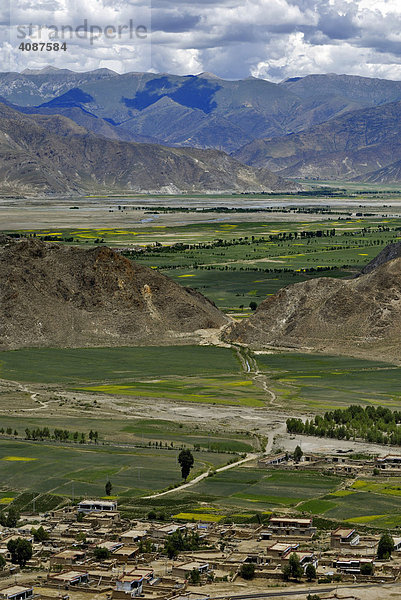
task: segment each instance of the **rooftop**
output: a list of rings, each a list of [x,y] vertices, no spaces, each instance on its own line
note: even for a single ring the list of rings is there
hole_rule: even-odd
[[[26,586],[24,586],[15,585],[10,587],[6,588],[0,590],[0,595],[14,595],[33,590],[32,586],[24,587]]]
[[[335,531],[333,531],[331,535],[334,536],[339,537],[346,538],[352,535],[355,531],[355,529],[348,528],[350,529],[338,527]]]
[[[299,519],[295,518],[273,517],[271,517],[269,523],[275,524],[276,523],[285,523],[292,524],[294,523],[299,524],[303,524],[307,525],[312,523],[312,518],[301,518]]]

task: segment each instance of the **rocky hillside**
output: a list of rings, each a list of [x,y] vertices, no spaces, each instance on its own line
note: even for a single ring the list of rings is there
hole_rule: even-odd
[[[234,155],[238,160],[255,167],[266,167],[285,177],[301,177],[368,181],[385,183],[401,181],[401,173],[399,157],[401,153],[401,101],[396,101],[372,108],[348,112],[340,117],[335,118],[299,133],[275,138],[255,140],[238,151]]]
[[[216,150],[203,150],[188,148],[169,148],[153,144],[132,143],[108,139],[95,135],[66,117],[59,116],[26,115],[0,103],[0,181],[2,192],[27,194],[66,193],[81,193],[87,191],[109,191],[161,192],[256,191],[298,188],[291,182],[286,182],[266,169],[258,170],[240,163],[224,153]]]
[[[5,238],[0,248],[0,350],[26,347],[53,346],[63,347],[110,346],[189,343],[199,341],[198,330],[219,328],[228,322],[227,318],[208,300],[196,291],[181,287],[165,276],[149,268],[133,263],[105,246],[88,250],[33,241],[8,242]]]
[[[360,275],[369,273],[378,267],[393,259],[397,258],[401,258],[401,242],[396,242],[388,245],[373,259],[362,269]]]
[[[401,348],[399,342],[401,331],[401,258],[396,258],[382,264],[369,273],[352,280],[345,280],[330,278],[317,278],[281,289],[278,293],[262,302],[254,314],[250,318],[229,327],[223,336],[231,341],[246,344],[254,348],[283,348],[304,351],[331,353],[401,362]]]

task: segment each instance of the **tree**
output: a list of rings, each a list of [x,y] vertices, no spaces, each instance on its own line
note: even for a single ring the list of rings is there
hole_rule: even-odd
[[[35,541],[38,542],[42,542],[48,539],[49,535],[47,531],[42,527],[44,526],[40,526],[37,530],[33,528],[32,531],[31,531]]]
[[[388,533],[384,533],[380,538],[377,550],[377,557],[382,560],[385,559],[389,559],[394,548],[394,541],[392,537]]]
[[[297,445],[294,452],[294,458],[295,462],[299,463],[303,455],[303,452],[299,445]]]
[[[289,564],[288,564],[290,572],[290,577],[291,577],[297,580],[301,578],[304,572],[302,567],[298,556],[296,553],[292,553],[289,559]]]
[[[257,304],[255,301],[251,301],[249,304],[250,309],[253,311],[255,311],[256,310],[258,305]]]
[[[183,536],[181,531],[177,531],[167,537],[164,546],[164,551],[170,559],[174,559],[178,555],[180,551],[193,551],[199,549],[200,541],[199,534],[195,531],[188,533],[187,530]]]
[[[284,581],[288,581],[290,579],[291,573],[290,568],[288,564],[285,564],[282,568],[282,573]]]
[[[178,461],[181,467],[182,479],[186,480],[194,464],[194,457],[189,449],[183,449],[180,453],[178,457]]]
[[[307,565],[305,572],[306,578],[307,576],[308,581],[311,581],[316,579],[316,569],[314,565],[310,563],[310,564]]]
[[[156,511],[154,510],[150,510],[147,516],[147,518],[150,520],[155,520],[157,516]]]
[[[244,563],[243,565],[242,563],[240,570],[239,569],[239,574],[243,579],[248,580],[252,580],[255,575],[255,565],[252,563]]]
[[[109,479],[105,484],[105,488],[106,496],[110,496],[111,494],[112,488],[112,484]]]
[[[11,555],[11,560],[13,564],[19,564],[22,569],[26,564],[32,557],[32,543],[25,539],[18,538],[16,539],[12,539],[7,543],[7,548]]]
[[[198,569],[194,568],[193,568],[191,572],[189,574],[189,579],[192,585],[193,584],[199,584],[200,582],[200,573]]]
[[[97,547],[94,550],[94,555],[97,560],[105,560],[109,558],[111,553],[110,552],[107,548]]]
[[[11,528],[15,528],[17,525],[20,516],[16,509],[15,508],[11,506],[8,512],[7,516],[6,518],[4,514],[1,515],[0,524],[7,527]]]
[[[6,563],[6,562],[5,558],[1,555],[0,556],[0,569],[3,569],[5,567]]]

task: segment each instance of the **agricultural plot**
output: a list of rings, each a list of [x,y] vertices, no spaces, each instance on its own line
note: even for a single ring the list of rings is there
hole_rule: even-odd
[[[47,414],[41,417],[40,413],[35,416],[21,416],[1,415],[0,422],[4,430],[10,428],[13,432],[17,431],[19,438],[24,438],[26,429],[32,430],[41,429],[45,426],[49,428],[51,432],[55,429],[67,429],[71,432],[70,441],[74,432],[78,432],[78,440],[83,432],[87,441],[89,430],[98,432],[99,444],[108,443],[133,444],[143,446],[153,446],[157,444],[160,447],[178,448],[184,446],[191,448],[196,447],[214,452],[252,452],[255,448],[255,438],[247,431],[238,433],[231,431],[204,429],[197,425],[179,423],[165,419],[122,419],[117,417],[107,418],[102,417],[102,413],[96,415],[97,405],[84,406],[77,404],[78,411],[63,413],[63,408],[58,407],[58,415]]]
[[[128,382],[137,378],[175,376],[179,377],[192,376],[234,374],[239,373],[239,363],[233,351],[223,348],[190,346],[162,347],[148,347],[90,348],[80,349],[26,349],[0,353],[0,378],[27,382],[72,384],[98,382]]]
[[[266,297],[274,294],[285,286],[305,281],[309,279],[322,276],[322,272],[308,273],[283,272],[267,273],[255,271],[243,271],[231,268],[226,270],[208,269],[184,269],[178,268],[164,271],[166,275],[170,277],[178,284],[195,288],[215,303],[223,311],[236,310],[236,317],[242,313],[246,316],[250,315],[249,303],[254,302],[260,304]],[[339,269],[334,269],[325,274],[331,277],[345,277],[350,275],[351,271],[346,271]]]
[[[401,375],[401,369],[385,363],[344,357],[283,353],[281,354],[257,354],[257,360],[260,370],[269,375],[272,387],[279,397],[289,402],[295,407],[303,407],[317,411],[329,410],[334,406],[347,406],[351,404],[373,404],[399,408],[401,398],[399,382]]]
[[[265,398],[264,391],[247,378],[240,374],[241,368],[235,351],[230,349],[205,346],[167,347],[98,348],[92,349],[28,349],[0,353],[0,378],[36,383],[56,383],[67,384],[72,389],[94,393],[143,398],[162,398],[170,400],[201,403],[259,407],[264,406]]]
[[[106,480],[111,479],[113,486],[113,495],[118,497],[122,495],[130,497],[140,496],[181,482],[180,468],[177,462],[178,451],[149,448],[137,448],[133,449],[101,446],[58,445],[49,443],[0,440],[0,477],[2,482],[0,498],[0,504],[6,504],[9,500],[28,488],[30,492],[43,493],[62,496],[91,496],[104,497]],[[230,455],[205,452],[194,452],[195,461],[194,472],[203,470],[212,466],[218,467],[230,459]]]
[[[261,407],[265,405],[263,391],[250,380],[245,380],[239,377],[221,377],[216,378],[184,378],[169,380],[168,379],[149,382],[139,382],[122,385],[108,384],[78,388],[80,390],[111,395],[132,396],[144,398],[161,398],[169,400],[210,404]]]
[[[202,494],[216,498],[216,506],[220,505],[231,509],[247,509],[251,511],[265,511],[277,507],[295,507],[301,502],[336,490],[341,482],[339,477],[302,472],[276,471],[267,472],[263,469],[254,469],[247,467],[240,467],[209,477],[193,487],[194,493]]]

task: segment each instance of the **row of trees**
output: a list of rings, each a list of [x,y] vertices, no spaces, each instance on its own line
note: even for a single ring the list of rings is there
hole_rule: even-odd
[[[287,418],[287,432],[294,434],[300,434],[341,439],[353,439],[360,438],[372,443],[387,444],[401,446],[401,411],[393,411],[384,407],[368,406],[364,408],[358,405],[352,405],[346,408],[327,412],[322,416],[316,415],[314,419],[304,421],[296,418]]]
[[[62,442],[72,441],[81,443],[85,443],[86,439],[86,434],[83,432],[72,432],[66,429],[54,429],[52,433],[48,427],[42,428],[32,428],[34,429],[26,428],[25,431],[25,437],[29,440],[38,440],[53,439]],[[98,443],[98,432],[90,430],[88,437],[91,442]],[[16,431],[14,435],[17,435]]]

